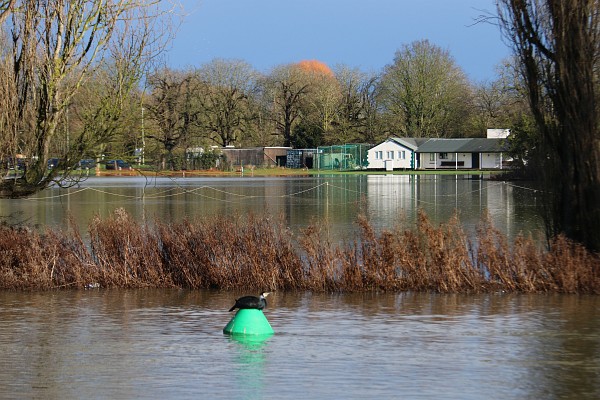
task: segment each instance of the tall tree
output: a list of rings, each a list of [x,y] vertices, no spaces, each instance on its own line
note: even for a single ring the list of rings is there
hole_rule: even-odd
[[[327,143],[337,142],[341,138],[338,138],[334,129],[337,117],[337,113],[342,97],[340,84],[334,74],[326,64],[316,60],[306,60],[296,64],[301,80],[309,85],[309,89],[301,102],[302,116],[302,129],[294,133],[295,140],[302,142],[313,142],[313,147],[319,144],[323,141]],[[311,140],[307,141],[302,139],[302,134],[308,134]]]
[[[200,114],[200,108],[196,101],[196,95],[200,86],[194,74],[190,72],[173,71],[166,68],[149,76],[147,83],[150,89],[150,95],[143,105],[149,111],[148,119],[154,122],[155,129],[148,129],[146,135],[147,139],[151,139],[161,144],[162,148],[160,165],[162,169],[167,169],[167,161],[170,160],[174,149],[189,138]]]
[[[502,28],[513,45],[515,54],[519,57],[524,79],[527,85],[530,106],[540,134],[538,157],[540,168],[536,174],[542,183],[547,202],[545,218],[550,235],[563,233],[594,251],[600,251],[600,145],[598,97],[598,77],[600,42],[600,6],[598,0],[497,0],[498,13]]]
[[[353,142],[374,143],[379,139],[379,135],[385,134],[384,130],[378,125],[379,117],[379,108],[377,92],[379,76],[364,73],[357,69],[351,69],[343,66],[336,69],[336,77],[340,86],[341,95],[339,100],[335,124],[336,126],[336,137],[345,143]]]
[[[511,58],[504,61],[496,68],[497,76],[495,80],[474,85],[473,96],[473,107],[472,120],[475,131],[484,134],[487,128],[508,128],[517,123],[529,112],[526,92],[523,80],[521,79],[516,67],[514,59]]]
[[[1,134],[30,160],[26,171],[21,175],[15,175],[13,179],[4,179],[0,184],[0,197],[20,197],[30,195],[56,181],[59,168],[48,171],[47,164],[51,144],[57,133],[57,129],[74,97],[98,68],[102,67],[106,59],[116,55],[110,51],[121,42],[134,46],[131,55],[138,58],[127,60],[129,66],[141,69],[150,56],[146,51],[156,42],[150,39],[160,32],[152,25],[164,14],[158,1],[130,0],[18,0],[14,2],[1,2],[0,7],[9,17],[2,26],[11,33],[4,40],[0,74],[3,85],[0,89],[0,100],[3,104],[0,113],[0,126],[6,128]],[[61,156],[61,170],[73,167],[75,154],[81,154],[86,145],[84,134],[79,141],[74,140]],[[10,152],[1,156],[14,158],[17,154]],[[121,89],[134,87],[130,83]],[[127,72],[129,81],[133,77]]]
[[[404,46],[396,52],[394,63],[386,67],[382,79],[382,93],[386,110],[397,122],[397,129],[404,135],[416,137],[447,137],[458,136],[462,134],[463,123],[466,119],[471,95],[468,82],[465,75],[447,51],[424,40],[420,40]]]
[[[203,66],[195,72],[201,84],[197,93],[202,115],[198,122],[203,132],[207,134],[210,140],[219,145],[224,147],[238,142],[243,134],[247,131],[249,122],[254,118],[253,111],[251,104],[257,91],[257,73],[248,63],[238,60],[227,60],[217,59]]]
[[[300,120],[302,103],[310,88],[310,84],[304,80],[305,76],[301,69],[295,64],[276,67],[267,78],[265,83],[267,100],[272,104],[271,116],[279,134],[282,138],[284,147],[292,145],[293,128]]]

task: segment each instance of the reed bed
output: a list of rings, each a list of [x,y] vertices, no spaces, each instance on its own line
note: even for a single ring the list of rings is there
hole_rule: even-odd
[[[38,231],[24,227],[0,226],[0,289],[41,290],[94,287],[113,288],[159,288],[271,290],[306,290],[323,292],[390,291],[420,291],[450,293],[512,292],[533,293],[600,293],[600,256],[563,237],[557,237],[545,247],[529,237],[519,236],[511,243],[492,224],[489,218],[483,218],[473,240],[464,232],[456,215],[444,224],[434,225],[421,210],[416,225],[408,228],[399,225],[393,229],[377,232],[365,217],[358,217],[359,234],[351,243],[333,244],[322,224],[316,221],[297,235],[287,229],[282,219],[253,216],[217,217],[171,223],[138,221],[120,208],[107,218],[94,218],[89,224],[88,237],[84,240],[73,222],[63,231]]]

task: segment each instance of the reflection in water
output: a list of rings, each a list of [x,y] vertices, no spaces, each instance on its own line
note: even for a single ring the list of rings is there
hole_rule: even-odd
[[[264,381],[266,357],[266,346],[269,340],[273,335],[228,335],[229,339],[237,345],[236,349],[238,353],[235,359],[235,364],[234,373],[235,379],[239,385],[238,388],[239,392],[243,394],[243,398],[254,399],[262,399],[270,397],[268,390],[266,390]]]
[[[483,213],[489,212],[496,227],[512,236],[520,232],[541,231],[541,224],[535,213],[535,193],[522,187],[516,188],[507,183],[472,178],[466,175],[339,175],[333,176],[282,178],[192,178],[180,179],[160,178],[149,180],[141,178],[90,178],[81,188],[44,190],[38,197],[22,200],[0,199],[0,215],[6,217],[19,215],[30,223],[53,226],[65,226],[68,214],[72,216],[83,232],[87,231],[87,225],[94,215],[106,216],[121,206],[138,220],[158,218],[163,221],[179,221],[185,218],[252,213],[262,215],[283,216],[292,230],[299,230],[315,220],[328,221],[333,238],[349,239],[354,236],[356,218],[359,213],[365,213],[375,228],[391,228],[402,219],[414,223],[418,208],[424,209],[435,223],[446,222],[458,209],[461,222],[472,230],[480,220]]]
[[[522,187],[515,191],[514,187],[505,182],[486,180],[463,175],[368,175],[367,180],[369,214],[389,224],[400,219],[405,219],[411,222],[415,221],[417,209],[423,209],[433,221],[438,223],[448,221],[457,210],[461,221],[467,227],[467,231],[474,231],[484,212],[489,214],[497,228],[513,237],[521,232],[537,234],[540,227],[535,211],[535,198],[531,192]]]
[[[450,295],[411,293],[363,293],[350,295],[276,292],[266,312],[277,334],[259,341],[251,337],[225,336],[221,331],[231,316],[227,311],[237,293],[211,291],[159,290],[93,290],[38,293],[0,292],[0,355],[0,398],[93,398],[340,398],[396,398],[400,392],[403,398],[517,399],[559,398],[600,399],[600,297],[592,296],[492,294],[479,295]]]

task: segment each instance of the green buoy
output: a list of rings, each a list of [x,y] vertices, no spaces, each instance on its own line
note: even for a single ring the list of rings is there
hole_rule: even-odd
[[[267,319],[264,315],[262,310],[256,309],[239,309],[223,330],[224,333],[234,335],[234,334],[251,335],[271,335],[275,333]]]

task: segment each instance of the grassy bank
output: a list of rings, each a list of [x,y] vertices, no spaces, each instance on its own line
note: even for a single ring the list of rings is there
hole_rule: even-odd
[[[255,290],[368,291],[394,291],[479,292],[499,291],[514,292],[600,293],[600,258],[561,237],[552,242],[549,250],[539,247],[533,240],[521,237],[511,243],[486,220],[482,221],[475,244],[470,242],[456,217],[437,227],[421,211],[415,228],[401,228],[377,233],[365,218],[358,217],[360,232],[354,242],[341,245],[331,243],[322,224],[312,224],[297,237],[287,229],[282,221],[254,216],[223,217],[166,224],[158,221],[143,223],[135,220],[122,210],[117,210],[110,218],[92,220],[85,241],[72,223],[68,230],[39,232],[25,228],[0,226],[0,289],[45,290],[61,288],[82,288],[97,284],[101,287],[211,288]]]

